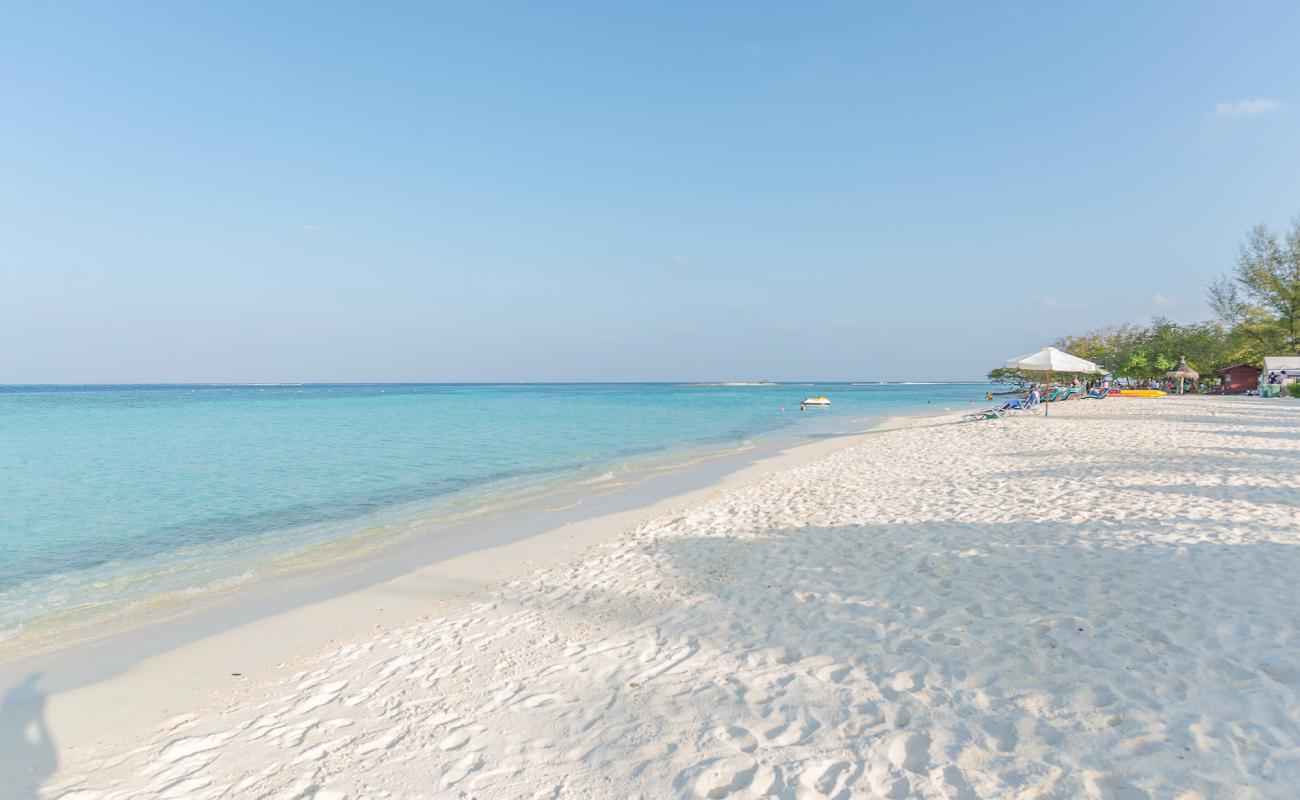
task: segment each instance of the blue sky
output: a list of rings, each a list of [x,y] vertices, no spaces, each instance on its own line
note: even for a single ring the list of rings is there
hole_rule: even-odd
[[[1203,286],[1232,263],[1240,238],[1256,222],[1279,228],[1300,212],[1300,4],[770,3],[62,3],[4,4],[0,14],[0,382],[414,380],[965,379],[1066,333],[1163,314],[1182,320],[1206,319]]]

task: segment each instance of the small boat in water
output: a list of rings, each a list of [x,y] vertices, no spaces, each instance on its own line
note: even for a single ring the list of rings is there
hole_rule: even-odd
[[[824,396],[819,396],[819,397],[805,398],[800,405],[809,406],[830,406],[830,400]]]

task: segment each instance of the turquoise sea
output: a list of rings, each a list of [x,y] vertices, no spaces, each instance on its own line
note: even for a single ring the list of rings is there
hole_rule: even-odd
[[[288,568],[307,554],[366,535],[370,541],[415,529],[438,535],[429,520],[465,514],[516,498],[586,484],[616,484],[648,470],[765,440],[774,441],[861,430],[886,415],[966,407],[989,388],[981,384],[793,384],[742,386],[666,384],[578,385],[348,385],[0,386],[0,639],[33,624],[50,624],[231,585]],[[799,400],[824,393],[833,407],[800,413]]]

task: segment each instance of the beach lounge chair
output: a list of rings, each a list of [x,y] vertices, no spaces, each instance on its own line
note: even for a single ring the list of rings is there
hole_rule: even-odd
[[[996,409],[1001,415],[1006,416],[1029,412],[1036,409],[1042,402],[1034,400],[1024,400],[1017,397],[1006,402],[1001,406]]]
[[[977,421],[991,419],[999,419],[1006,413],[1003,409],[997,408],[991,408],[965,414],[962,418],[963,421]]]

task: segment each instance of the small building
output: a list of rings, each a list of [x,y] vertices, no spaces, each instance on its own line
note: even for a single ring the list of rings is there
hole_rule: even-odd
[[[1277,377],[1277,382],[1283,385],[1300,382],[1300,356],[1268,356],[1263,359],[1264,365],[1262,374],[1260,379],[1261,383],[1268,383],[1273,376]]]
[[[1239,363],[1217,370],[1222,377],[1221,391],[1226,394],[1241,393],[1257,389],[1260,381],[1261,371],[1258,367],[1245,363]]]

